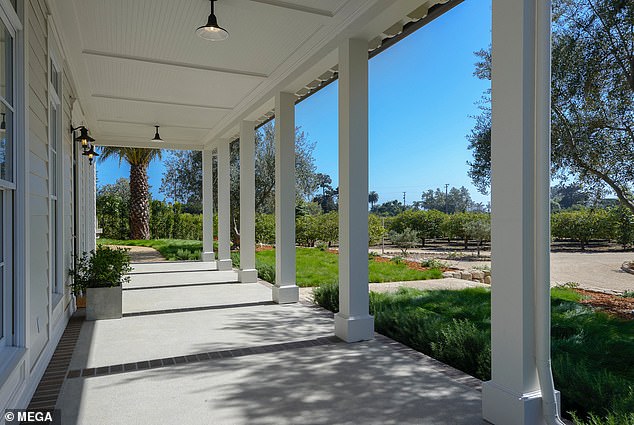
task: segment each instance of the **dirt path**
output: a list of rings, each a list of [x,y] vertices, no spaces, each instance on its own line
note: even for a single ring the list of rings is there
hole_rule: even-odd
[[[159,262],[166,261],[159,251],[149,247],[131,246],[127,246],[107,245],[114,248],[121,248],[130,249],[129,253],[131,258],[131,263],[144,262]]]

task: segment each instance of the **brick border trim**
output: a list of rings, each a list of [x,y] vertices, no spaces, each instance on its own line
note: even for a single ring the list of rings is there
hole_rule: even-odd
[[[234,357],[241,357],[259,354],[270,353],[317,346],[324,346],[338,344],[344,342],[333,336],[327,337],[319,337],[314,339],[260,346],[199,353],[187,355],[157,359],[147,360],[123,364],[112,365],[93,368],[76,369],[68,371],[65,377],[69,379],[105,376],[150,369],[155,369],[182,364],[187,364]]]
[[[65,378],[84,320],[84,316],[75,312],[69,320],[61,338],[29,404],[28,410],[51,410],[55,408],[58,396]]]

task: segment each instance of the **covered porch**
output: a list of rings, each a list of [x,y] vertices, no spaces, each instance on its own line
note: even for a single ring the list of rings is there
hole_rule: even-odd
[[[216,424],[293,423],[330,424],[334,423],[429,424],[482,424],[480,382],[381,335],[363,343],[347,344],[332,335],[333,314],[313,305],[299,303],[282,305],[272,302],[270,285],[263,283],[236,283],[238,273],[217,271],[213,266],[204,270],[196,263],[135,265],[131,282],[124,287],[124,319],[83,322],[55,406],[61,411],[63,424],[114,423],[212,423]],[[42,396],[39,389],[31,406]]]
[[[548,293],[549,289],[549,171],[550,3],[546,0],[493,0],[492,255],[493,268],[492,327],[492,380],[484,385],[483,394],[438,372],[429,359],[415,360],[375,335],[368,294],[368,59],[459,4],[460,0],[356,0],[315,2],[266,0],[218,0],[216,13],[231,33],[229,40],[212,44],[193,37],[193,29],[204,20],[210,2],[129,2],[111,6],[98,1],[61,0],[50,7],[78,93],[72,125],[89,127],[97,145],[201,150],[203,158],[203,257],[203,271],[138,269],[123,301],[127,316],[121,321],[83,325],[59,402],[64,414],[81,423],[98,421],[110,406],[164,423],[165,402],[195,423],[213,412],[213,422],[286,422],[477,423],[484,419],[497,424],[557,423],[557,402],[549,367]],[[300,304],[295,277],[295,104],[334,80],[339,80],[339,311],[333,319]],[[275,118],[276,283],[268,288],[258,283],[255,261],[255,189],[254,148],[256,127]],[[230,247],[230,142],[240,143],[240,271],[232,271]],[[218,197],[218,228],[213,227],[213,193]],[[211,178],[214,154],[218,165],[217,191]],[[159,126],[163,140],[149,138]]]

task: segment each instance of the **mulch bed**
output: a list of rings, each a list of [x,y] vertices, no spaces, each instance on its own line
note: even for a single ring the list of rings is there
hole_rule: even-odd
[[[260,245],[256,246],[256,252],[266,251],[273,250],[274,248],[273,246],[269,245]]]
[[[412,261],[406,260],[401,260],[401,263],[407,265],[408,268],[421,271],[427,271],[432,269],[428,267],[423,267],[420,263]],[[391,262],[391,259],[384,257],[377,256],[373,258],[375,262],[383,263],[387,263]],[[454,268],[444,267],[439,270],[444,272],[446,271],[457,270]]]
[[[584,296],[584,298],[581,303],[597,308],[606,312],[622,318],[631,320],[634,319],[634,298],[630,297],[626,297],[581,289],[576,289],[574,290]]]

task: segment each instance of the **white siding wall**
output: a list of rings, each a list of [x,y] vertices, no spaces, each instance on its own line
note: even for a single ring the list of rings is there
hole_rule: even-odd
[[[73,310],[68,271],[74,260],[74,229],[75,199],[73,191],[73,141],[70,131],[74,94],[72,79],[65,64],[62,75],[62,147],[59,152],[61,184],[58,191],[58,202],[63,209],[60,213],[63,251],[60,255],[64,287],[62,299],[54,305],[51,296],[49,206],[49,104],[48,81],[49,22],[46,0],[24,0],[25,68],[26,83],[25,92],[26,145],[28,149],[25,166],[28,171],[26,190],[27,215],[26,220],[30,235],[26,259],[27,273],[18,274],[27,278],[16,282],[16,286],[25,288],[25,317],[20,318],[17,329],[24,329],[24,334],[17,339],[24,342],[15,347],[9,370],[3,370],[4,365],[0,363],[0,412],[7,408],[23,408],[27,406]],[[95,223],[94,188],[94,168],[82,157],[78,164],[79,168],[78,200],[80,214],[77,231],[81,249],[88,251],[94,248]]]
[[[63,206],[63,229],[62,233],[64,250],[64,254],[62,263],[64,290],[63,309],[67,310],[72,299],[69,285],[69,275],[68,270],[73,266],[74,244],[73,231],[75,210],[73,188],[73,144],[72,135],[69,130],[71,125],[72,107],[72,85],[65,67],[64,66],[63,79],[62,105],[63,107],[62,130],[62,147],[61,172],[63,172],[61,191]]]
[[[29,337],[30,343],[29,357],[32,369],[49,339],[49,257],[48,178],[48,99],[47,70],[48,56],[46,6],[43,0],[30,0],[28,14],[29,45],[27,52],[30,91],[28,100],[30,109],[29,126],[30,168],[30,227],[31,231],[30,252],[30,281],[28,308],[30,319]]]

